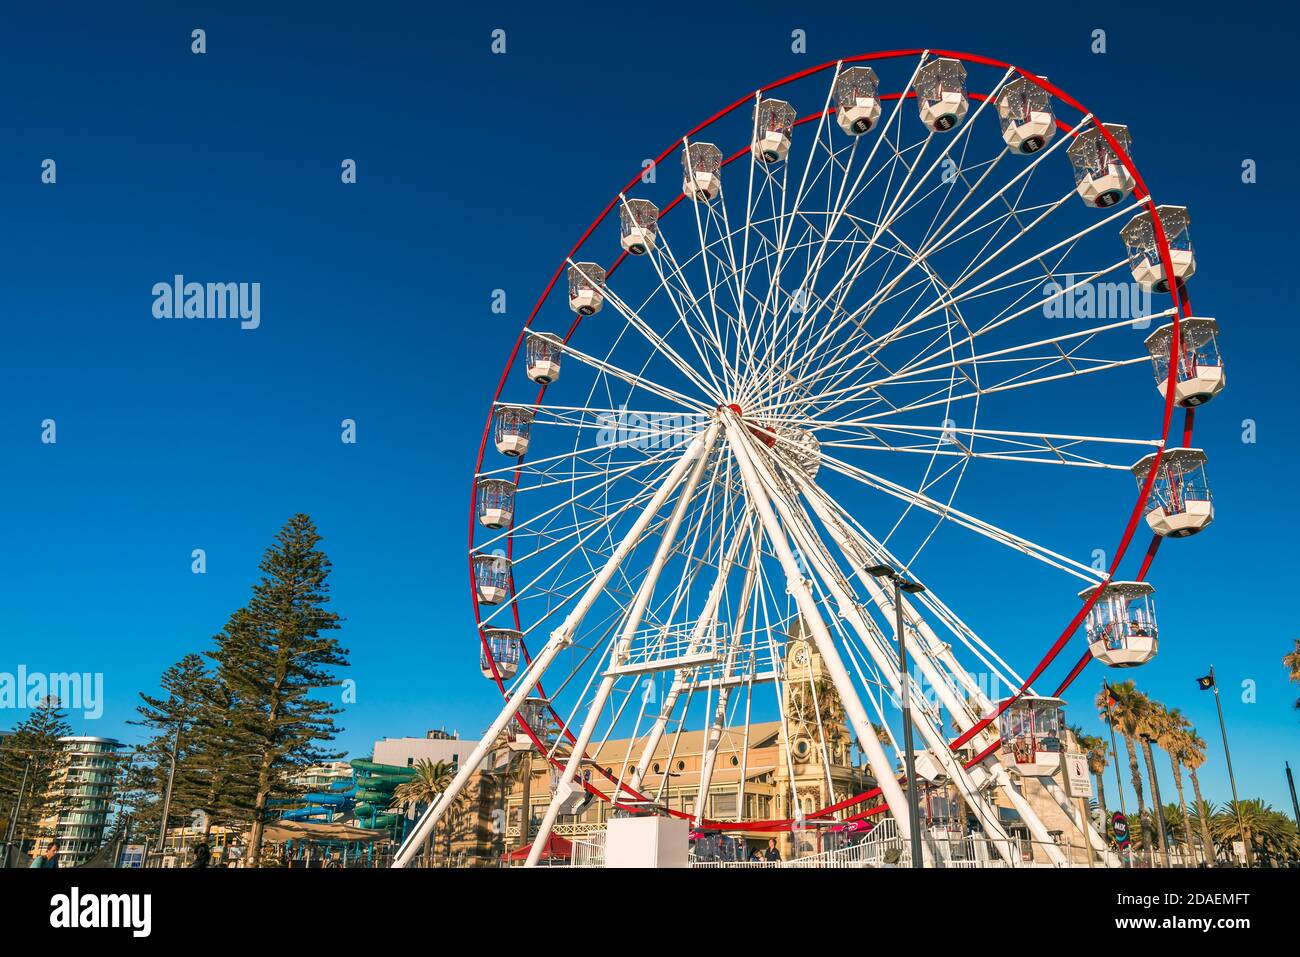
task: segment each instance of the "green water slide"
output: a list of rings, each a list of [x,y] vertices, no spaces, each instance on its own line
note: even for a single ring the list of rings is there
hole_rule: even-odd
[[[365,826],[382,829],[392,827],[398,821],[398,816],[388,810],[393,800],[393,794],[398,786],[413,779],[417,773],[416,769],[378,763],[362,759],[356,759],[349,762],[353,770],[357,789],[355,797],[358,802],[354,808],[356,819]]]

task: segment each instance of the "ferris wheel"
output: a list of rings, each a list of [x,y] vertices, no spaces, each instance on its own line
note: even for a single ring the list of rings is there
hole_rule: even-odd
[[[956,52],[908,50],[848,57],[767,85],[696,124],[612,199],[559,265],[519,336],[493,399],[474,471],[468,556],[480,670],[504,695],[505,706],[450,787],[412,832],[395,863],[404,867],[502,733],[541,751],[553,769],[552,794],[528,860],[538,862],[558,820],[605,800],[620,813],[659,812],[723,830],[772,833],[809,820],[848,822],[884,814],[908,830],[905,775],[952,785],[1006,865],[1020,862],[995,805],[1010,803],[1054,864],[1067,863],[1015,783],[1035,777],[1053,794],[1066,739],[1060,697],[1092,658],[1112,667],[1138,666],[1157,653],[1158,632],[1148,571],[1160,540],[1200,532],[1214,517],[1202,450],[1191,448],[1193,411],[1225,386],[1215,320],[1192,315],[1186,282],[1197,269],[1186,208],[1156,204],[1133,162],[1128,128],[1102,121],[1043,77],[995,60]],[[850,730],[877,786],[848,794],[829,777],[814,807],[794,793],[769,804],[747,800],[748,762],[761,730],[776,725],[784,763],[843,764],[838,722]],[[1061,594],[1059,621],[1018,612],[1016,581]],[[678,755],[690,751],[697,798],[685,809],[665,801]],[[1060,792],[1060,807],[1099,857],[1113,863],[1106,841]],[[995,628],[973,628],[940,597],[952,590]],[[1037,687],[1082,626],[1081,657],[1066,653],[1058,682]],[[736,793],[723,817],[707,799],[722,780]],[[908,742],[890,702],[909,704],[916,741]],[[1144,554],[1130,547],[1144,521],[1154,536]],[[1088,561],[1100,535],[1110,536],[1105,561]]]

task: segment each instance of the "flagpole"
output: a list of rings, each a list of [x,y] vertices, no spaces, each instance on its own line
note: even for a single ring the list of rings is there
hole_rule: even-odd
[[[1226,762],[1233,798],[1235,814],[1245,850],[1247,867],[1253,866],[1253,857],[1249,836],[1246,832],[1241,814],[1240,806],[1230,754],[1219,690],[1213,666],[1210,665],[1210,675],[1225,753]]]
[[[1109,686],[1103,677],[1103,698],[1105,705],[1106,722],[1109,727],[1112,745],[1112,752],[1121,812],[1127,821],[1127,815],[1124,797],[1122,780],[1114,726],[1110,713],[1111,696]],[[1127,865],[1131,867],[1131,852],[1123,855]]]

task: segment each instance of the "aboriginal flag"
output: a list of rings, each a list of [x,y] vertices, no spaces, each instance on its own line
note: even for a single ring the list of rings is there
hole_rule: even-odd
[[[1203,691],[1212,689],[1215,685],[1215,680],[1212,674],[1196,678],[1199,689]]]
[[[1104,688],[1106,696],[1106,708],[1108,709],[1115,706],[1118,702],[1118,698],[1113,690],[1109,685],[1104,683]]]

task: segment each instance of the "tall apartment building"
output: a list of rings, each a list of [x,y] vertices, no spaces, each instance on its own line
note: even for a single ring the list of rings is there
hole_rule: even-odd
[[[60,867],[75,867],[87,861],[102,843],[110,811],[118,762],[116,755],[122,744],[115,739],[90,736],[71,736],[58,739],[66,750],[51,781],[50,794],[55,812],[40,822],[41,833],[58,835]]]

